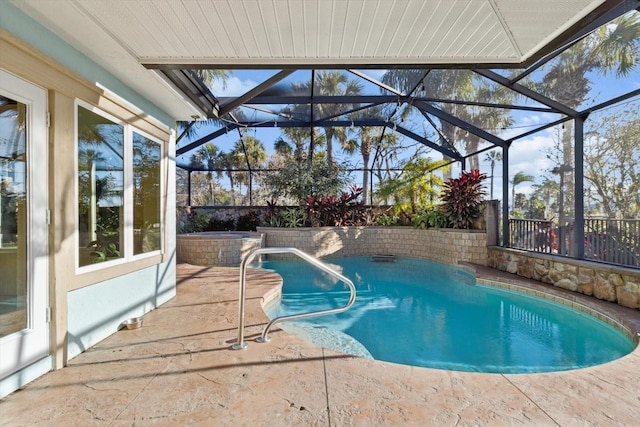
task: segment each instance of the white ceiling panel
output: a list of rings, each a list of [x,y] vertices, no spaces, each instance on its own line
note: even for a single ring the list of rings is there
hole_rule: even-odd
[[[619,1],[603,0],[238,0],[12,0],[13,4],[143,94],[156,101],[163,96],[152,83],[141,81],[141,75],[150,73],[143,64],[199,64],[217,68],[275,66],[326,67],[410,65],[518,64],[536,58],[539,51],[566,34],[575,24],[584,25],[593,11],[616,7]],[[159,106],[175,102],[175,95],[167,97]]]

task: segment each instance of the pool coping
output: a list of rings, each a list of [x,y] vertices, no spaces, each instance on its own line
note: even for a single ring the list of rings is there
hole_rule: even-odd
[[[625,307],[586,295],[577,293],[513,274],[470,263],[461,263],[459,266],[474,274],[478,284],[511,290],[546,299],[575,309],[590,315],[616,328],[626,335],[634,343],[637,348],[640,344],[640,311]]]

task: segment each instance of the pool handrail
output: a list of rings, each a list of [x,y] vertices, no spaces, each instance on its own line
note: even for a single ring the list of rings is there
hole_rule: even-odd
[[[298,314],[277,317],[271,320],[265,327],[261,335],[256,341],[259,342],[269,342],[268,333],[272,326],[283,321],[301,319],[344,312],[352,306],[356,298],[356,290],[352,281],[316,258],[296,248],[290,247],[270,247],[268,248],[259,248],[253,251],[242,260],[240,269],[239,290],[239,310],[238,335],[237,342],[232,345],[233,350],[245,349],[247,344],[244,340],[244,315],[246,284],[246,271],[247,267],[257,256],[265,254],[283,254],[288,253],[293,254],[306,261],[315,267],[333,276],[346,284],[350,290],[350,296],[349,300],[345,306],[337,308]]]

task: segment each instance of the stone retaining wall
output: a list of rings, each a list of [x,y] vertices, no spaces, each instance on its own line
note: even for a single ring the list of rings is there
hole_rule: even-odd
[[[265,234],[265,247],[294,247],[319,258],[385,254],[421,258],[446,264],[455,265],[462,261],[485,265],[487,258],[486,232],[474,230],[432,229],[421,230],[410,227],[330,227],[296,228],[289,229],[283,228],[258,227],[258,232]]]
[[[494,247],[489,247],[487,266],[553,285],[557,287],[588,295],[624,306],[640,310],[640,271],[633,269],[542,254],[536,254],[518,250]]]

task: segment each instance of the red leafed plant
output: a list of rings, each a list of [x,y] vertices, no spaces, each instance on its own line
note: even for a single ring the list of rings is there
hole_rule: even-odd
[[[349,193],[345,192],[338,197],[333,196],[323,197],[317,196],[311,197],[307,197],[306,201],[307,215],[312,226],[335,226],[364,225],[366,222],[366,210],[364,204],[358,200],[362,192],[362,188],[356,186],[352,186]]]
[[[480,217],[480,208],[483,198],[486,193],[481,183],[487,178],[487,175],[482,173],[478,170],[474,170],[469,172],[462,172],[459,178],[453,178],[448,180],[444,185],[444,191],[441,197],[446,217],[450,227],[458,229],[468,229],[472,228],[474,220]]]

